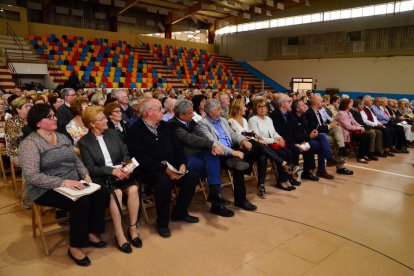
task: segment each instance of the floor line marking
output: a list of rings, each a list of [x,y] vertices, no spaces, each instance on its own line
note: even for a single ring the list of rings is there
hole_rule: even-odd
[[[414,179],[414,177],[412,176],[405,175],[391,172],[380,170],[369,168],[353,165],[349,165],[347,166],[352,167],[362,169],[373,171],[381,173],[389,174],[398,176],[407,178]]]

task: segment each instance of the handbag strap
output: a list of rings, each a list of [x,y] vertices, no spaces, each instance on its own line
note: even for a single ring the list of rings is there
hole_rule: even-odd
[[[140,202],[138,210],[136,222],[132,224],[129,224],[125,222],[123,223],[125,224],[129,227],[136,226],[136,228],[139,224],[140,218],[141,218],[142,208],[142,185],[139,181],[138,190],[139,202]],[[113,196],[119,212],[121,217],[123,216],[122,211],[121,203],[119,201],[114,189],[112,187],[111,192],[112,196]]]

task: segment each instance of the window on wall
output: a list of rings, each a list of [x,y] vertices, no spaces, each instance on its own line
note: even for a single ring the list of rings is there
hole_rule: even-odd
[[[292,92],[297,92],[301,94],[303,94],[307,92],[305,91],[312,90],[313,90],[313,78],[292,78],[292,82],[291,80],[292,86]]]
[[[382,4],[359,7],[348,9],[336,10],[317,13],[292,17],[274,19],[250,23],[238,24],[234,29],[229,26],[225,27],[216,31],[216,35],[221,35],[238,32],[249,31],[260,29],[281,27],[327,21],[338,20],[345,20],[355,18],[374,16],[378,16],[382,15],[413,11],[414,9],[414,0],[407,1],[400,1],[390,2]]]

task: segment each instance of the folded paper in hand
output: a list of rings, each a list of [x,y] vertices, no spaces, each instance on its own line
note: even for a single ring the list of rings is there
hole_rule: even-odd
[[[175,173],[180,175],[184,175],[184,174],[188,173],[188,170],[187,170],[183,173],[178,170],[168,162],[167,161],[163,161],[162,164],[167,165],[168,168]]]
[[[301,147],[302,151],[308,151],[310,148],[310,144],[307,142],[302,142],[304,143],[300,144],[300,149]]]
[[[84,184],[85,188],[81,190],[77,190],[65,187],[60,187],[53,189],[57,192],[69,198],[74,201],[75,201],[81,197],[91,194],[95,192],[101,188],[102,187],[98,184],[92,183],[87,183],[83,180],[79,182],[83,184]]]

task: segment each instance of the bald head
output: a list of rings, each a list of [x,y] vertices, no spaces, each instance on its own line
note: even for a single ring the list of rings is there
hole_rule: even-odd
[[[319,110],[322,106],[322,101],[323,101],[322,97],[318,94],[314,94],[311,98],[311,105],[313,109]]]

